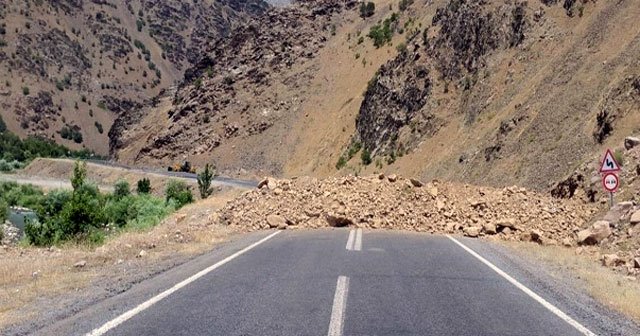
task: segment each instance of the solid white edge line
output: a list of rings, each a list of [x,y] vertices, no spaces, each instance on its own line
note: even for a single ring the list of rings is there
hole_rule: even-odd
[[[474,251],[451,236],[447,235],[447,237],[466,251],[504,278],[519,289],[539,303],[583,334],[590,336],[597,336],[597,335],[570,317],[559,309],[519,282],[497,267]]]
[[[354,250],[357,251],[361,251],[362,247],[362,229],[360,228],[358,228],[356,233],[356,237],[354,245]]]
[[[348,294],[349,282],[349,278],[345,276],[339,276],[337,282],[333,303],[330,323],[328,332],[328,336],[342,336],[345,316],[345,312]]]
[[[349,234],[348,239],[346,246],[346,250],[352,250],[353,248],[354,239],[355,235],[355,230],[351,229]]]
[[[270,239],[282,231],[277,231],[256,242],[209,267],[184,280],[132,309],[124,313],[112,320],[86,334],[88,336],[99,336],[103,335],[109,331],[165,298],[182,288],[195,281],[205,275],[222,266],[250,250]]]

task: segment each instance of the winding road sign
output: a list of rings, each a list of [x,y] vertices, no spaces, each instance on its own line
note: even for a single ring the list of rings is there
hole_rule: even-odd
[[[617,172],[621,170],[620,166],[616,160],[615,159],[610,149],[607,149],[607,151],[603,160],[601,164],[600,173],[608,173]]]

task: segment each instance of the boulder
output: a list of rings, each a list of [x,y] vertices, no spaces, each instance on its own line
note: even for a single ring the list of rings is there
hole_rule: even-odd
[[[86,266],[87,262],[86,260],[81,260],[77,262],[73,265],[73,267],[78,268],[82,268]]]
[[[438,189],[434,184],[430,183],[427,186],[427,193],[431,195],[434,198],[436,198],[438,195],[439,190]]]
[[[288,228],[288,224],[286,223],[282,223],[278,225],[277,229],[280,230],[284,230]]]
[[[530,231],[530,241],[540,244],[544,245],[544,238],[543,233],[539,230],[535,230],[535,229]]]
[[[274,179],[270,177],[267,177],[265,178],[259,182],[258,187],[258,189],[261,189],[266,186],[269,190],[273,190],[277,188],[278,186],[277,181]]]
[[[606,254],[602,256],[602,262],[603,266],[609,267],[613,267],[623,265],[625,262],[616,254]]]
[[[496,224],[498,231],[504,231],[505,228],[509,228],[512,230],[517,230],[516,223],[516,219],[514,218],[508,218],[500,220],[496,223]]]
[[[640,210],[638,210],[631,215],[630,222],[632,225],[636,225],[636,224],[640,223]]]
[[[562,245],[566,247],[572,247],[573,245],[573,240],[571,238],[567,237],[562,240]]]
[[[409,180],[414,187],[422,187],[423,185],[424,184],[420,181],[416,179],[411,178],[410,180]]]
[[[624,145],[627,150],[629,150],[639,145],[640,143],[640,138],[634,137],[626,137],[624,141]]]
[[[283,225],[287,225],[286,219],[284,217],[277,215],[273,215],[273,214],[266,217],[266,220],[270,228],[279,228]]]
[[[467,227],[463,229],[465,236],[472,237],[478,237],[480,233],[481,229],[480,227],[473,226],[471,227]]]
[[[387,178],[389,182],[396,182],[398,178],[399,177],[395,174],[392,174],[387,177]]]
[[[483,226],[483,231],[487,234],[488,234],[492,235],[497,233],[497,227],[495,224],[491,223],[484,223]]]
[[[178,214],[176,217],[176,222],[178,223],[182,223],[186,218],[186,214]]]
[[[589,228],[578,232],[578,243],[586,245],[594,245],[599,244],[603,240],[609,237],[612,233],[609,222],[605,221],[597,221]]]
[[[333,214],[325,214],[325,218],[329,225],[329,226],[334,227],[343,227],[351,225],[353,225],[353,221],[348,218],[344,216]]]
[[[144,250],[141,250],[137,256],[139,258],[145,257],[147,254],[148,253]]]
[[[448,222],[445,227],[445,228],[447,232],[452,233],[459,230],[461,226],[461,224],[457,222]]]
[[[633,260],[634,268],[640,268],[640,258],[634,258]]]

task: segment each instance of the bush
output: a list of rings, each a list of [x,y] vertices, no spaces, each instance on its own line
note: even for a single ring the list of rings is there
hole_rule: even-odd
[[[103,126],[100,122],[96,121],[95,120],[94,124],[97,130],[100,134],[103,134],[104,131]]]
[[[5,132],[7,128],[6,129],[6,125],[1,116],[0,117],[0,133],[3,132]]]
[[[137,193],[140,194],[149,194],[151,191],[151,183],[149,179],[147,178],[143,178],[137,182]]]
[[[0,185],[0,198],[10,206],[17,206],[29,208],[36,208],[44,197],[42,190],[31,185],[20,185],[14,182],[2,182]]]
[[[209,164],[206,164],[204,171],[197,176],[197,180],[198,184],[199,192],[202,199],[206,199],[208,197],[213,193],[213,189],[211,187],[211,181],[216,177],[215,167],[211,168]]]
[[[185,205],[193,202],[193,197],[192,193],[190,189],[185,182],[180,181],[176,180],[171,180],[167,185],[165,194],[167,203],[173,202],[177,210]]]
[[[614,158],[621,168],[622,167],[625,165],[625,159],[623,151],[619,150],[615,150],[614,154]]]
[[[28,86],[27,88],[26,86],[22,88],[23,95],[28,96],[30,94],[30,90]]]
[[[362,162],[364,165],[368,165],[372,163],[372,160],[370,152],[365,148],[362,152],[361,154],[361,158]]]
[[[402,11],[406,10],[413,2],[413,0],[401,0],[399,3],[399,10]]]
[[[74,169],[73,174],[71,178],[71,183],[74,190],[75,191],[85,184],[85,181],[87,173],[87,166],[86,162],[76,161],[74,165]]]
[[[360,6],[360,16],[361,18],[365,18],[373,16],[375,12],[375,4],[372,2],[362,2]]]
[[[130,187],[129,183],[125,180],[121,180],[117,182],[116,183],[114,187],[114,191],[113,195],[116,200],[119,200],[130,195],[131,194]]]
[[[13,161],[9,161],[2,159],[0,159],[0,172],[9,172],[23,168],[24,165],[18,161],[14,160]]]
[[[3,199],[0,199],[0,225],[4,223],[8,217],[9,212],[8,205]],[[2,239],[1,237],[0,240]]]

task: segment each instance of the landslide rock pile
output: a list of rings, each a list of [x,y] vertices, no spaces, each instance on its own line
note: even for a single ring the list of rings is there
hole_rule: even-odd
[[[578,202],[554,199],[519,187],[499,189],[439,182],[435,181],[425,184],[417,180],[401,178],[395,175],[376,175],[378,176],[332,178],[322,181],[312,178],[304,177],[288,180],[264,179],[256,190],[249,191],[231,202],[220,212],[222,223],[251,231],[272,228],[313,228],[351,226],[375,229],[397,229],[436,233],[457,233],[472,237],[493,235],[510,240],[534,241],[543,244],[560,244],[571,246],[578,244],[578,235],[598,210],[595,206]],[[588,240],[581,243],[592,243],[600,237],[592,238],[589,232],[582,232],[580,236]]]

